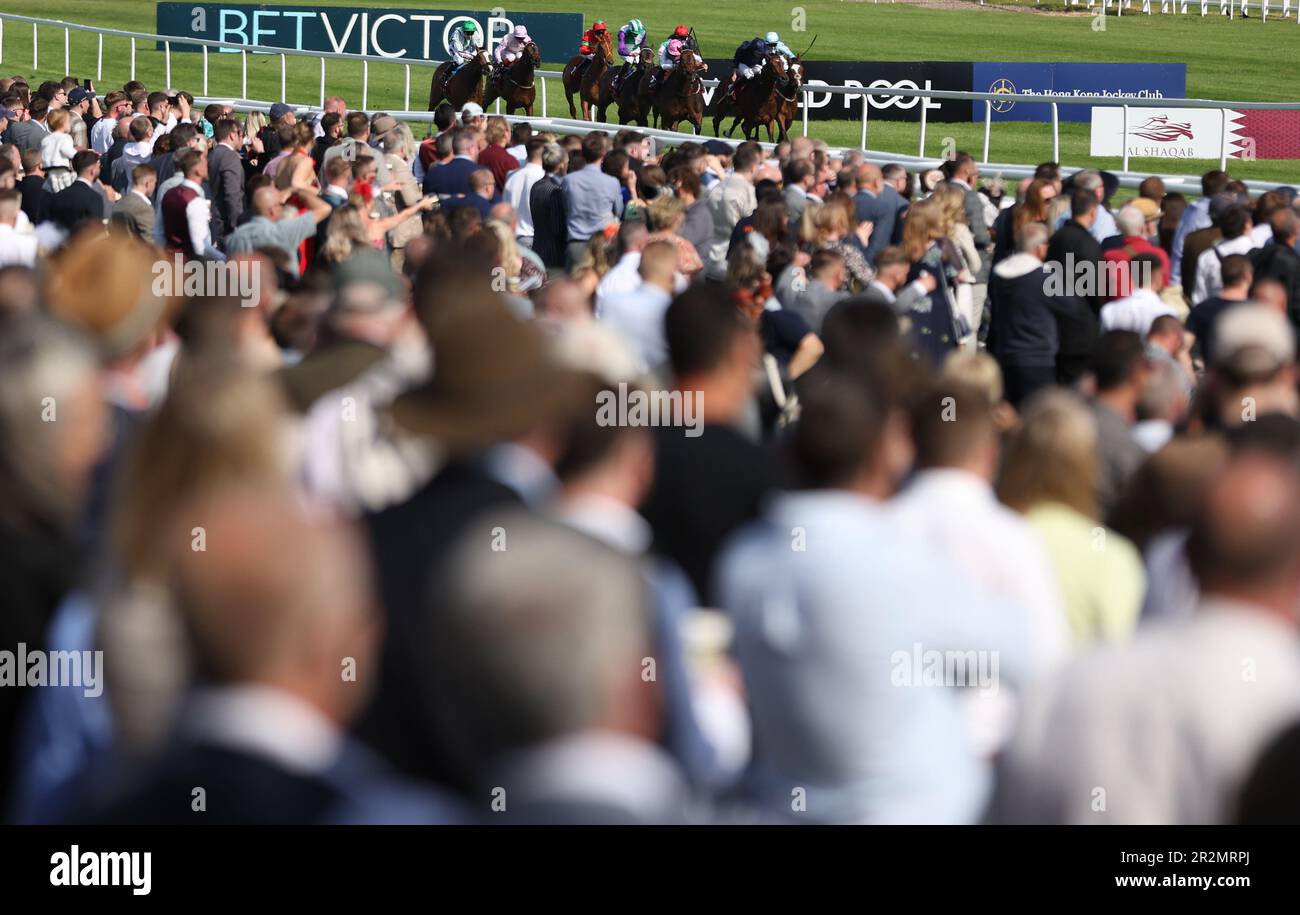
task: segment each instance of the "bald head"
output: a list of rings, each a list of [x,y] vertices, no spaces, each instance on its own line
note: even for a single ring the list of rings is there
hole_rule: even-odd
[[[1300,480],[1292,463],[1276,455],[1256,450],[1244,450],[1212,483],[1185,547],[1190,566],[1203,592],[1258,603],[1293,617],[1300,594]]]
[[[281,192],[272,186],[268,185],[257,189],[254,193],[252,199],[253,210],[259,215],[274,219],[282,206],[282,199]]]
[[[1289,293],[1286,286],[1277,279],[1270,277],[1264,277],[1255,281],[1250,291],[1250,299],[1285,316],[1288,312]]]
[[[365,693],[358,685],[373,674],[371,659],[373,645],[371,579],[364,549],[354,532],[343,525],[308,520],[287,493],[228,489],[179,511],[178,549],[172,577],[178,608],[189,632],[201,676],[216,684],[258,683],[282,689],[308,701],[337,721],[345,721]],[[345,657],[355,660],[356,682],[341,678]]]
[[[555,323],[586,322],[593,319],[592,307],[589,295],[578,282],[567,278],[560,278],[549,283],[538,293],[535,302],[537,319]]]
[[[668,241],[656,241],[646,245],[642,251],[638,269],[644,281],[671,293],[674,289],[677,258],[677,247]]]
[[[867,188],[874,192],[878,192],[881,188],[883,181],[883,175],[880,167],[872,163],[865,163],[858,167],[857,177],[859,185]]]

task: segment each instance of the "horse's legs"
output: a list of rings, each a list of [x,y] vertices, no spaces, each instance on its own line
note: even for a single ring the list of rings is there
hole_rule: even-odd
[[[768,119],[766,126],[769,144],[774,141],[773,121]]]

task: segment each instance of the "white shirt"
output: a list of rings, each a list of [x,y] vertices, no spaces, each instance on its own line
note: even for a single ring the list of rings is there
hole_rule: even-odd
[[[43,168],[70,167],[72,158],[75,154],[76,150],[71,137],[66,131],[62,133],[49,133],[41,141],[42,164]]]
[[[113,133],[117,123],[117,118],[103,117],[94,124],[91,130],[90,138],[91,148],[102,156],[110,148],[114,140]]]
[[[196,191],[197,195],[187,204],[185,212],[189,236],[195,255],[213,257],[224,260],[224,255],[214,249],[211,242],[210,215],[210,202],[204,197],[202,186],[185,178],[182,183]]]
[[[36,234],[19,233],[13,225],[0,224],[0,267],[16,265],[34,267],[39,245]]]
[[[1027,610],[1031,624],[1031,662],[1038,671],[1049,669],[1065,658],[1071,644],[1062,594],[1046,548],[1023,517],[999,503],[988,483],[971,473],[957,469],[931,469],[917,472],[904,490],[891,503],[893,519],[905,532],[925,543],[932,555],[950,560],[970,581],[982,585],[989,594]]]
[[[1221,241],[1201,253],[1197,261],[1194,291],[1192,298],[1193,306],[1222,291],[1221,263],[1221,257],[1226,257],[1232,254],[1246,254],[1256,245],[1248,232],[1234,239]]]
[[[892,504],[893,515],[900,528],[937,557],[951,561],[964,576],[993,596],[1025,610],[1029,623],[1031,672],[1038,675],[1056,668],[1069,653],[1070,637],[1061,589],[1045,548],[1025,519],[998,503],[989,484],[973,474],[959,469],[920,470]],[[981,753],[993,756],[1010,737],[1016,709],[1014,693],[1008,689],[993,697],[975,695],[963,696],[963,712],[973,742]]]
[[[1117,299],[1103,306],[1100,312],[1100,318],[1103,331],[1126,330],[1139,333],[1144,339],[1156,317],[1164,315],[1177,316],[1174,310],[1160,298],[1158,294],[1149,288],[1137,287],[1129,296]]]
[[[275,688],[252,685],[240,685],[209,690],[198,694],[186,711],[184,728],[191,735],[222,747],[235,750],[270,761],[288,771],[303,775],[313,775],[326,771],[336,760],[343,746],[343,738],[338,726],[317,709],[291,694]]]
[[[604,301],[600,319],[619,333],[636,357],[641,372],[653,371],[667,361],[668,354],[664,328],[664,317],[672,299],[671,293],[644,281],[634,291],[608,296]]]
[[[535,183],[544,176],[544,170],[540,164],[527,163],[507,176],[503,191],[504,200],[514,207],[518,215],[517,236],[531,239],[535,233],[531,217],[530,200],[530,192]]]
[[[608,297],[632,292],[640,287],[642,280],[639,273],[640,251],[626,252],[601,280],[597,287],[595,303],[595,314],[597,318],[602,317],[604,302]]]

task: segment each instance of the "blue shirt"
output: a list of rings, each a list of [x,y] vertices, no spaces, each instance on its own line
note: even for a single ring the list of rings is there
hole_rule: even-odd
[[[567,235],[570,242],[587,240],[603,231],[606,225],[620,218],[623,210],[622,188],[617,179],[601,171],[599,164],[588,164],[581,169],[566,176],[562,186],[566,217]]]
[[[963,578],[957,567],[908,537],[884,506],[849,491],[792,492],[775,498],[763,518],[742,530],[719,557],[719,595],[735,626],[733,651],[741,667],[753,717],[755,748],[752,788],[766,809],[790,814],[793,787],[806,789],[806,820],[873,823],[972,823],[982,816],[992,777],[971,743],[958,699],[1023,673],[1028,655],[1028,612],[997,600]],[[957,657],[971,656],[963,686],[931,681],[926,672],[935,653],[943,658],[935,669],[944,674]]]
[[[1191,233],[1210,226],[1209,205],[1209,197],[1201,197],[1187,205],[1176,229],[1171,245],[1171,277],[1176,283],[1181,276],[1182,255],[1186,238]]]

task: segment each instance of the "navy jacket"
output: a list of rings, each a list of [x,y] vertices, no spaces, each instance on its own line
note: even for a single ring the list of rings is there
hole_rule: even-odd
[[[450,162],[430,168],[426,173],[423,184],[424,193],[445,196],[460,194],[469,194],[469,175],[484,166],[464,158],[453,158]]]

